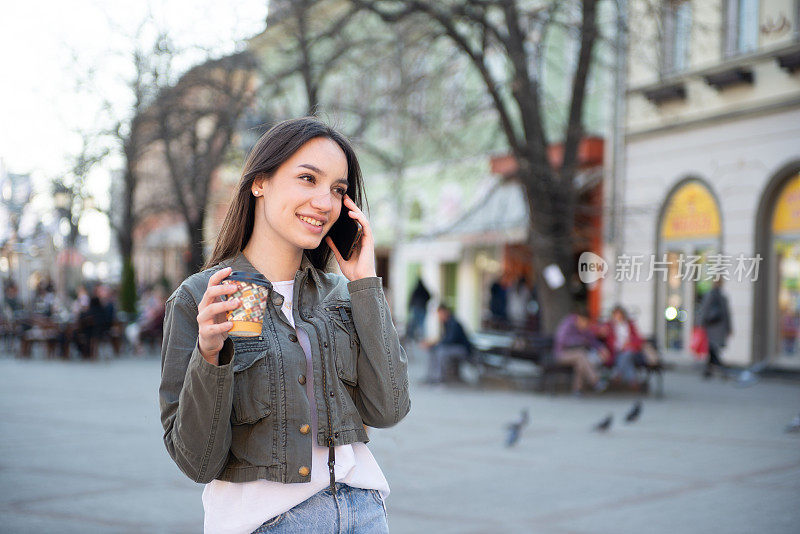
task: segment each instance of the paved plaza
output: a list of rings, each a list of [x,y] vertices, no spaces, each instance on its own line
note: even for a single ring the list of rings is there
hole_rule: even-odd
[[[800,383],[782,379],[765,379],[750,388],[737,388],[733,381],[702,381],[696,373],[681,369],[667,374],[664,399],[646,398],[641,420],[628,426],[620,421],[636,397],[623,394],[579,398],[538,394],[498,383],[483,389],[466,386],[441,388],[420,385],[424,357],[412,354],[412,413],[394,429],[371,430],[371,447],[393,490],[387,501],[392,533],[710,533],[794,533],[800,531],[800,434],[785,434],[782,429],[800,410]],[[186,533],[202,531],[201,485],[193,483],[176,468],[164,449],[157,400],[161,364],[156,355],[97,362],[22,361],[0,356],[0,453],[0,532],[117,533]],[[504,448],[505,426],[525,407],[532,416],[516,448]],[[592,425],[611,412],[615,421],[607,435],[590,432]]]

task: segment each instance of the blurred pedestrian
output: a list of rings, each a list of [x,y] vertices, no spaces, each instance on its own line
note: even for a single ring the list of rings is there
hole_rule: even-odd
[[[167,301],[159,395],[165,446],[176,464],[194,481],[206,483],[202,496],[206,532],[340,532],[357,526],[358,532],[388,533],[384,499],[390,488],[367,444],[366,425],[386,428],[399,422],[410,409],[406,354],[400,343],[375,265],[374,238],[370,223],[359,207],[365,191],[355,152],[347,138],[311,116],[282,122],[268,130],[252,148],[206,269],[187,278]],[[228,336],[234,322],[225,320],[227,311],[258,306],[265,314],[260,336]],[[238,285],[221,283],[233,273],[263,288],[261,297],[221,298],[239,290]],[[363,231],[347,261],[330,236],[347,235],[354,220]],[[334,258],[342,274],[333,273],[330,266]]]
[[[409,318],[406,333],[406,339],[413,341],[417,341],[424,337],[424,326],[427,313],[427,305],[431,296],[420,277],[409,299]]]
[[[89,308],[89,303],[90,299],[88,289],[83,285],[79,285],[76,291],[71,308],[72,316],[76,318],[78,317]]]
[[[499,329],[503,329],[508,327],[507,290],[506,286],[502,278],[498,278],[490,285],[490,295],[489,304],[490,320],[493,327]]]
[[[96,312],[97,316],[97,335],[101,337],[108,336],[115,321],[115,308],[110,289],[105,285],[101,283],[94,287],[94,293],[100,303]]]
[[[12,280],[6,283],[4,290],[3,307],[3,312],[7,319],[12,322],[18,320],[23,316],[25,311],[19,296],[19,291],[17,286]]]
[[[610,361],[610,352],[595,335],[592,329],[590,316],[584,307],[578,306],[575,311],[562,319],[557,328],[554,343],[554,355],[556,362],[570,365],[573,369],[572,393],[576,396],[580,396],[582,390],[586,385],[597,391],[606,390],[607,382],[599,377],[597,369],[605,362]]]
[[[97,355],[97,344],[99,339],[103,332],[104,310],[100,298],[95,294],[89,297],[89,306],[78,314],[77,327],[74,334],[74,341],[83,359],[96,359]]]
[[[18,295],[18,289],[16,285],[13,281],[9,280],[4,282],[2,306],[0,306],[0,334],[3,338],[5,343],[4,349],[9,353],[13,351],[13,345],[15,341],[26,328],[25,316],[25,311]],[[27,328],[31,328],[28,324]]]
[[[163,326],[166,308],[165,304],[166,300],[163,288],[159,283],[144,292],[141,303],[142,311],[136,320],[128,325],[125,329],[125,335],[137,354],[141,354],[143,350],[143,342],[149,342],[161,345],[163,332]]]
[[[430,384],[436,384],[443,383],[447,378],[458,379],[459,364],[468,357],[472,349],[472,345],[463,327],[446,305],[440,304],[436,311],[441,327],[441,336],[437,342],[423,342],[422,347],[429,349],[429,366],[428,375],[423,383]]]
[[[517,280],[507,291],[507,312],[508,318],[514,329],[524,329],[528,322],[528,306],[531,299],[531,291],[524,276],[520,276]]]
[[[703,373],[705,379],[712,378],[713,368],[717,368],[724,376],[727,370],[721,359],[722,349],[726,346],[728,337],[732,334],[732,320],[727,298],[722,292],[723,278],[714,281],[713,286],[702,299],[700,310],[700,322],[707,332],[709,348],[709,355]]]
[[[56,295],[52,283],[48,281],[42,280],[37,285],[34,297],[33,312],[43,317],[49,318],[52,316],[56,306]]]

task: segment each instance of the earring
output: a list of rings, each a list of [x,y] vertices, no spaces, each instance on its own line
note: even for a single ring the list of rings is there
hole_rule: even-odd
[[[255,196],[259,196],[259,192],[257,191],[253,191],[253,195]]]

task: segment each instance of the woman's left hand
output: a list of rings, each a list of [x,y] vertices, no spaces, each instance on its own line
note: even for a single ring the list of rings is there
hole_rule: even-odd
[[[367,218],[350,197],[345,194],[343,201],[343,212],[340,216],[348,216],[356,220],[362,226],[362,234],[360,240],[356,245],[349,259],[345,261],[329,236],[325,237],[326,242],[334,253],[343,275],[352,281],[363,278],[376,276],[374,245],[374,238]]]

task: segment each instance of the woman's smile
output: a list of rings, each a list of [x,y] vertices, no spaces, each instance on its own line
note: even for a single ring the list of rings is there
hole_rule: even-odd
[[[314,218],[298,214],[297,216],[303,225],[310,231],[316,234],[321,234],[324,223],[324,221]]]

